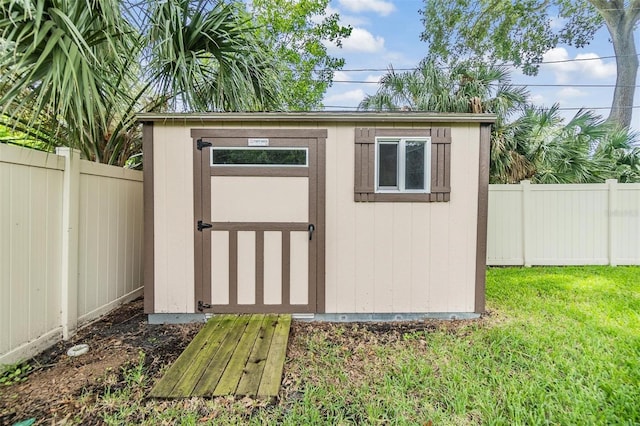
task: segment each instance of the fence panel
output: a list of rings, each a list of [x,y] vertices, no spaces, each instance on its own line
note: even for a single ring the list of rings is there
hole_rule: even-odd
[[[620,184],[612,179],[603,184],[533,185],[526,180],[519,185],[489,185],[488,248],[487,265],[557,265],[640,264],[640,184]]]
[[[143,216],[142,173],[80,160],[78,152],[69,152],[59,155],[0,144],[0,364],[7,364],[31,357],[75,330],[79,326],[142,294],[142,224]],[[69,188],[79,187],[78,196],[69,195]],[[67,224],[65,217],[77,220]],[[80,172],[74,176],[72,169]]]
[[[62,185],[64,165],[55,155],[8,146],[0,145],[0,354],[18,354],[29,342],[35,350],[44,348],[61,337],[60,312],[61,265]]]
[[[129,299],[139,290],[142,280],[143,206],[142,177],[140,172],[98,164],[82,160],[80,164],[80,177],[79,240],[81,245],[79,249],[78,314],[78,321],[82,323],[97,317],[107,312],[124,300]]]

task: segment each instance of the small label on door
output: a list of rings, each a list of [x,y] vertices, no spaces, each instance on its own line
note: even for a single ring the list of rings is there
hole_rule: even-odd
[[[269,146],[269,139],[263,138],[249,138],[248,141],[248,146],[253,147],[264,147]]]

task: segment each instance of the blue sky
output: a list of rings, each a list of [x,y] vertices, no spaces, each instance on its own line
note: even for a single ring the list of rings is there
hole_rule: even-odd
[[[352,72],[346,70],[355,69],[387,69],[391,64],[395,69],[415,67],[427,52],[427,45],[418,38],[424,29],[418,11],[422,6],[422,0],[332,0],[329,12],[339,12],[343,24],[350,24],[354,28],[351,37],[343,42],[343,49],[330,48],[331,53],[345,58],[345,72],[336,72],[335,81],[367,81],[376,82],[386,71],[374,71]],[[512,73],[512,83],[532,85],[563,85],[551,87],[529,86],[532,103],[547,107],[559,102],[561,108],[593,108],[610,106],[614,87],[571,87],[570,84],[593,85],[615,85],[616,68],[613,49],[606,29],[601,29],[591,44],[582,49],[560,46],[545,54],[545,61],[558,61],[589,58],[594,60],[553,63],[542,65],[536,77],[525,76],[515,68]],[[365,95],[375,93],[377,85],[372,84],[336,82],[327,92],[323,102],[329,109],[345,109],[356,106]],[[634,109],[632,127],[640,131],[640,109]],[[577,111],[568,109],[562,113],[566,117],[573,116]],[[609,109],[599,109],[595,111],[606,118]],[[637,92],[635,105],[640,105],[640,96]],[[640,40],[636,32],[636,44]]]

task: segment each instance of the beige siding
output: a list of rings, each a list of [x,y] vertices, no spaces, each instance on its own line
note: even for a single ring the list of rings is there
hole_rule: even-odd
[[[354,131],[351,125],[339,125],[330,129],[327,144],[327,229],[326,312],[470,312],[474,311],[475,266],[479,136],[478,126],[452,126],[452,138],[451,201],[447,203],[357,203],[353,201],[354,175]]]
[[[193,188],[194,184],[192,142],[189,128],[178,126],[154,126],[154,243],[154,308],[156,313],[168,313],[195,312],[194,299],[194,209]]]
[[[211,188],[212,194],[211,203],[212,221],[217,222],[306,222],[308,217],[308,191],[309,179],[305,177],[243,177],[211,176]]]
[[[143,286],[142,271],[143,208],[142,179],[141,172],[112,167],[81,160],[80,167],[79,251],[78,314],[80,322],[90,320],[102,314],[114,302],[126,297]]]

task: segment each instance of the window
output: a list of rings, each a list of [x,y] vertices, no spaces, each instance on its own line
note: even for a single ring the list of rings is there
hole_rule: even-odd
[[[435,127],[433,128],[356,128],[354,137],[355,147],[355,161],[354,198],[355,202],[446,202],[450,200],[451,138],[451,127]]]
[[[430,189],[429,170],[427,166],[430,162],[429,158],[431,138],[391,138],[376,138],[376,185],[375,192],[380,193],[428,193]]]
[[[216,147],[212,148],[211,165],[214,166],[308,166],[308,148],[282,148],[278,147],[262,148],[257,148]]]

